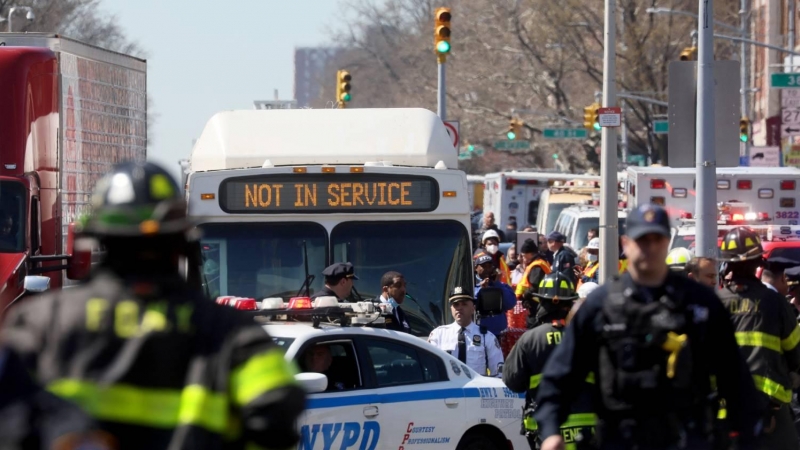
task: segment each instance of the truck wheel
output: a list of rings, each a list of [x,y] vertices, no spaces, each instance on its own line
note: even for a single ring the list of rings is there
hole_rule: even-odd
[[[460,442],[456,449],[457,450],[503,450],[490,439],[488,437],[475,434],[467,434]]]

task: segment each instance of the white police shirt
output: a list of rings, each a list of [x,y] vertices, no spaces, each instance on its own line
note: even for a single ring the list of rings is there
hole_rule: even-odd
[[[504,360],[499,341],[493,333],[487,331],[485,335],[480,333],[480,327],[472,321],[466,328],[465,335],[466,347],[466,364],[481,375],[487,375],[487,354],[491,376],[498,376],[499,368]],[[458,358],[458,336],[461,326],[454,322],[448,325],[438,327],[431,332],[428,342]]]

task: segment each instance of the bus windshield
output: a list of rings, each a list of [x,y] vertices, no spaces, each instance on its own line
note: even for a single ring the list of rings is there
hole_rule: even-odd
[[[207,223],[200,226],[203,231],[203,237],[201,242],[203,258],[203,272],[210,296],[231,295],[261,299],[269,297],[282,297],[286,299],[296,295],[305,280],[305,257],[308,256],[308,273],[315,276],[310,292],[319,291],[323,285],[322,272],[327,264],[327,232],[320,224],[306,222],[293,223],[289,222],[227,223]]]
[[[414,335],[427,336],[433,328],[450,320],[446,300],[449,292],[456,285],[471,289],[473,285],[469,235],[466,228],[458,221],[437,221],[347,222],[339,224],[331,232],[332,261],[348,261],[354,264],[355,273],[359,278],[354,285],[364,300],[377,298],[381,293],[380,279],[388,270],[402,273],[406,279],[408,296],[402,305]]]

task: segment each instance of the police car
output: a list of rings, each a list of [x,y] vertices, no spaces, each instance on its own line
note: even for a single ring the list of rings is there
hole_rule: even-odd
[[[300,369],[297,378],[308,392],[307,408],[301,420],[301,439],[298,449],[306,450],[351,449],[371,450],[382,449],[420,449],[497,450],[528,448],[527,440],[519,432],[525,396],[510,391],[500,379],[481,376],[451,355],[412,335],[372,326],[386,320],[379,308],[371,302],[339,303],[332,297],[322,297],[313,301],[306,297],[297,297],[286,304],[279,298],[265,300],[259,305],[251,299],[231,299],[219,301],[241,309],[261,308],[252,312],[286,354],[286,359],[294,362]]]

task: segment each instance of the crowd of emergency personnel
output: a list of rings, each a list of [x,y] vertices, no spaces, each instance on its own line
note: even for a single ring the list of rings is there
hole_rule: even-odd
[[[597,273],[600,245],[596,230],[591,230],[586,248],[577,252],[565,245],[566,237],[555,231],[500,253],[499,244],[508,238],[486,214],[474,258],[474,285],[455,287],[448,297],[454,322],[434,329],[426,339],[479,373],[502,378],[510,390],[525,394],[526,406],[520,426],[532,449],[798,449],[796,390],[800,385],[800,331],[797,308],[800,291],[800,262],[778,257],[765,260],[760,235],[748,227],[734,227],[721,240],[718,259],[696,258],[686,249],[669,250],[671,230],[667,211],[647,203],[630,211],[620,245],[620,275],[599,287]],[[198,261],[199,241],[175,182],[162,168],[150,163],[122,164],[99,182],[92,198],[93,212],[79,223],[79,240],[101,244],[106,256],[82,285],[21,300],[6,313],[0,357],[0,448],[109,449],[290,448],[298,443],[298,421],[306,396],[294,379],[294,371],[262,326],[235,310],[212,303],[179,269],[179,260]],[[404,274],[390,271],[381,278],[381,293],[374,301],[385,313],[385,327],[401,332],[411,332],[402,305],[407,296]],[[324,269],[325,287],[313,296],[346,299],[357,277],[352,264],[343,261]],[[500,341],[510,328],[505,312],[521,306],[527,313],[527,329],[504,359]],[[349,389],[330,369],[330,354],[313,347],[300,364],[329,376],[328,390]],[[482,299],[494,295],[502,301],[502,313],[481,317]]]

